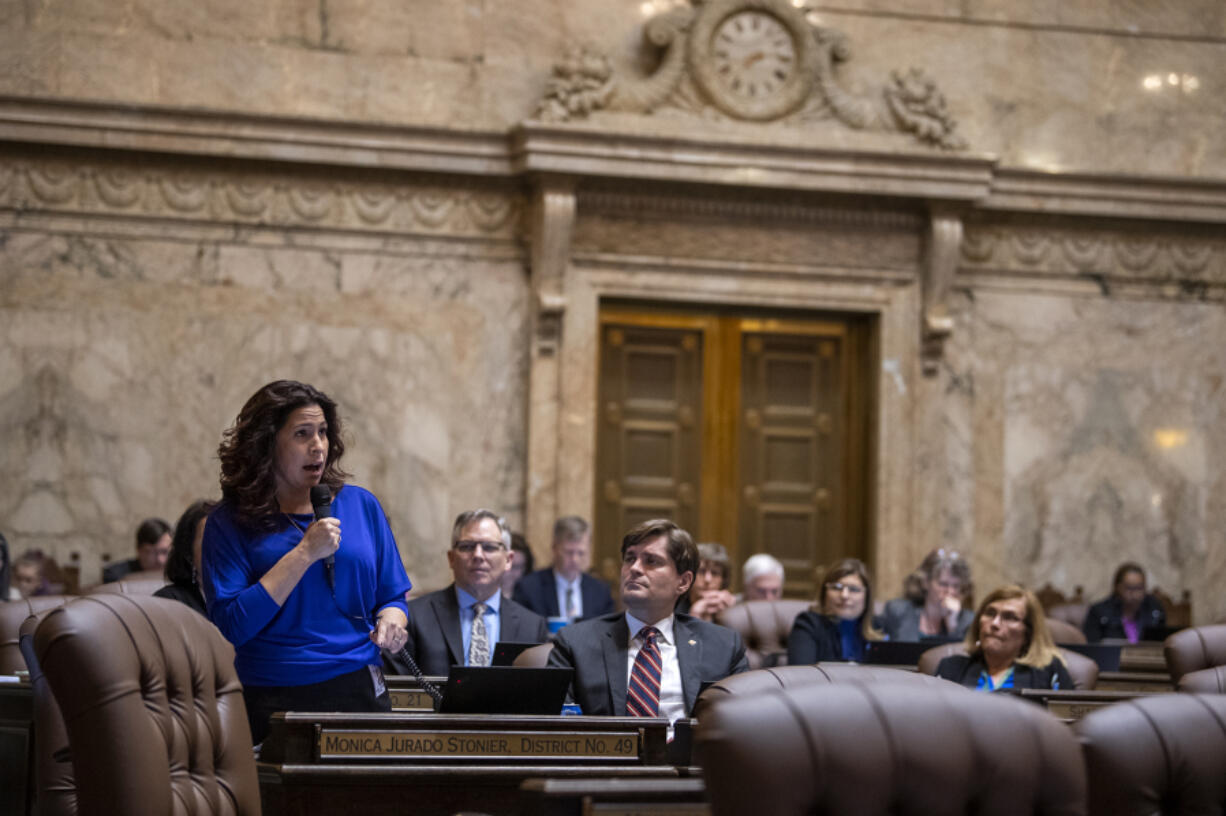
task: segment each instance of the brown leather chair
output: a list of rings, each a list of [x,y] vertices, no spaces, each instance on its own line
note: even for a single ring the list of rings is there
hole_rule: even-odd
[[[59,708],[34,653],[33,636],[37,627],[50,611],[50,607],[26,618],[20,628],[20,648],[28,667],[33,702],[36,737],[34,741],[35,811],[40,816],[72,816],[77,813],[76,788],[67,735]]]
[[[1226,665],[1226,624],[1216,624],[1181,630],[1167,637],[1164,643],[1164,656],[1172,681],[1177,683],[1187,673],[1217,666]]]
[[[18,671],[26,670],[27,666],[19,645],[19,635],[20,627],[27,618],[42,611],[61,605],[76,596],[60,595],[42,595],[14,601],[0,602],[0,675],[11,675]]]
[[[1046,623],[1054,641],[1058,644],[1087,644],[1087,639],[1079,624],[1075,625],[1063,620],[1048,616]]]
[[[520,652],[512,661],[512,666],[535,667],[546,667],[549,656],[553,648],[553,642],[547,642],[529,647]]]
[[[1097,664],[1093,659],[1070,650],[1060,649],[1060,656],[1074,682],[1075,688],[1079,690],[1093,690],[1096,686],[1099,672]],[[962,642],[953,642],[939,645],[922,653],[917,664],[918,671],[924,674],[935,675],[940,661],[948,656],[966,653]]]
[[[177,601],[138,595],[96,593],[50,611],[38,625],[33,638],[33,652],[62,714],[72,760],[76,802],[80,812],[163,816],[170,813],[258,814],[260,808],[255,763],[241,690],[233,664],[233,648],[207,619]]]
[[[1089,813],[1095,816],[1126,816],[1161,813],[1178,814],[1221,814],[1226,800],[1226,695],[1167,694],[1144,696],[1095,710],[1073,726],[1081,742],[1087,772]]]
[[[1217,666],[1190,672],[1183,675],[1177,683],[1177,690],[1181,692],[1196,693],[1209,693],[1226,694],[1226,666]]]
[[[105,593],[110,593],[132,595],[152,595],[168,583],[165,578],[162,570],[150,570],[130,573],[115,581],[100,584],[90,589],[88,594]]]
[[[1078,642],[1085,642],[1082,627],[1090,604],[1083,602],[1060,603],[1044,610],[1049,623],[1055,619],[1071,625],[1083,634],[1083,640]]]
[[[808,685],[853,682],[919,683],[943,687],[949,685],[946,681],[925,674],[898,668],[835,662],[783,666],[767,669],[754,670],[726,677],[705,689],[696,701],[693,716],[698,719],[705,710],[730,696],[763,694],[787,688],[797,688]]]
[[[1019,816],[1072,816],[1085,813],[1085,777],[1079,747],[1070,729],[1039,706],[1010,696],[970,694],[950,684],[872,682],[807,685],[762,694],[729,696],[711,707],[698,722],[695,746],[715,816],[761,813],[782,816],[819,813],[906,816],[913,814]]]
[[[715,622],[739,632],[746,647],[746,655],[751,670],[766,666],[786,664],[787,640],[796,617],[811,607],[811,602],[802,600],[782,599],[741,602],[729,607],[717,616]]]

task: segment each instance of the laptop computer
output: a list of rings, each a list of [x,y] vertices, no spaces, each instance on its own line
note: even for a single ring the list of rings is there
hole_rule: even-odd
[[[512,666],[515,658],[526,649],[541,644],[532,642],[499,641],[495,645],[491,660],[491,666]]]
[[[558,667],[462,666],[451,666],[438,711],[442,713],[466,713],[556,715],[560,714],[573,674],[573,669]]]
[[[956,637],[938,637],[934,636],[917,641],[870,641],[865,644],[865,650],[862,662],[866,664],[904,666],[915,666],[924,652],[942,644],[962,640]]]

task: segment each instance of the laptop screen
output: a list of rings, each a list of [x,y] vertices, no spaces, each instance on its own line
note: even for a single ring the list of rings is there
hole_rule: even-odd
[[[458,666],[451,667],[439,709],[439,713],[470,713],[555,715],[560,714],[573,674],[573,669],[560,667]]]

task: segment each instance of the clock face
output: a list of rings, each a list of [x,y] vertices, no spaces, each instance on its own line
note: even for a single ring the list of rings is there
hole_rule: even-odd
[[[809,95],[818,72],[818,51],[813,32],[800,11],[788,0],[704,0],[690,34],[690,66],[695,83],[716,108],[736,118],[763,121],[782,117],[797,109]]]
[[[765,12],[753,9],[740,11],[727,17],[714,30],[710,48],[716,81],[726,93],[748,101],[762,99],[783,88],[799,69],[795,45],[790,32],[775,16]]]

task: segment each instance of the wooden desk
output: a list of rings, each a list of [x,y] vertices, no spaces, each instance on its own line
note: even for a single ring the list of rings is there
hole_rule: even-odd
[[[1113,644],[1119,643],[1121,646],[1120,671],[1137,672],[1166,673],[1167,670],[1162,642],[1144,642],[1133,644],[1123,641],[1104,641],[1104,643]]]
[[[434,700],[422,687],[421,683],[414,676],[388,675],[386,680],[393,711],[423,711],[430,712],[434,711]],[[425,677],[441,691],[446,682],[446,678],[442,677]]]
[[[631,780],[615,779],[537,779],[526,780],[520,787],[521,813],[525,816],[636,816],[711,816],[703,781],[697,778],[666,780],[642,779]]]
[[[259,772],[263,812],[269,816],[344,812],[437,814],[444,816],[466,810],[513,816],[521,812],[519,786],[528,779],[676,779],[688,772],[668,764],[666,737],[667,720],[614,717],[447,715],[417,712],[402,714],[326,714],[286,713],[273,715],[270,734],[261,751]]]
[[[1075,722],[1097,708],[1132,699],[1140,695],[1135,692],[1125,691],[1075,690],[1021,689],[1014,692],[1024,699],[1044,705],[1050,713],[1066,722]]]
[[[1121,672],[1100,672],[1096,685],[1095,690],[1106,691],[1127,691],[1139,693],[1167,693],[1176,690],[1167,672]]]

